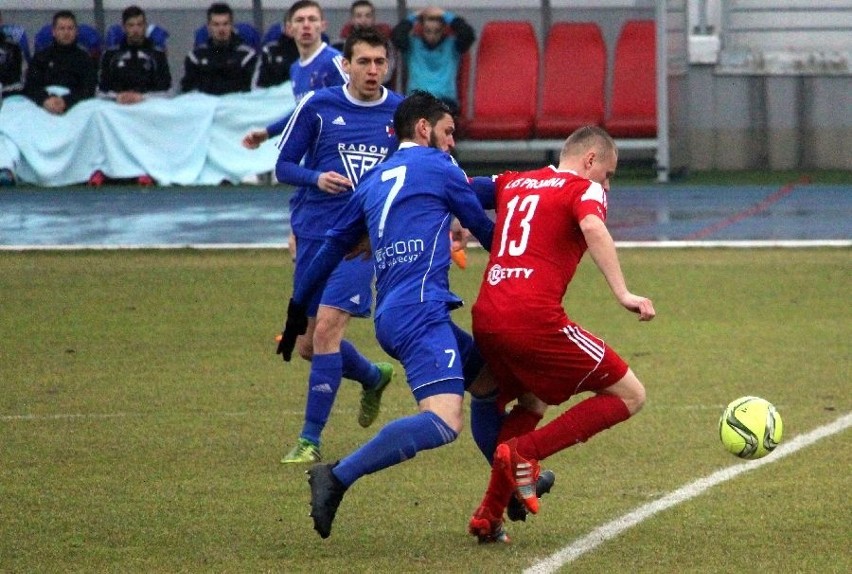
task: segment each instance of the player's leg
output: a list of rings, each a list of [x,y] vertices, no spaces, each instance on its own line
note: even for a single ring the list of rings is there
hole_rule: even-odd
[[[477,335],[477,344],[488,365],[488,371],[498,387],[498,396],[491,397],[495,409],[503,413],[505,403],[520,399],[511,412],[501,418],[501,424],[492,437],[482,437],[480,449],[488,452],[486,457],[491,465],[489,480],[483,497],[469,522],[468,531],[481,542],[508,542],[508,536],[503,527],[503,516],[513,498],[515,483],[507,476],[503,466],[493,464],[493,454],[498,444],[514,436],[533,430],[541,418],[546,408],[544,403],[525,391],[505,363],[513,358],[504,352],[502,343],[494,340],[500,335]],[[484,410],[484,400],[474,398],[471,404],[472,432],[475,433],[474,419],[477,409]],[[516,503],[510,516],[514,520],[524,520],[526,514],[522,506]],[[552,484],[552,480],[547,486],[546,491]],[[546,478],[553,477],[551,472]]]
[[[371,290],[372,268],[369,262],[342,262],[331,275],[316,306],[311,345],[311,365],[303,426],[297,443],[283,459],[282,463],[318,462],[321,458],[320,449],[322,431],[326,425],[343,377],[355,379],[362,384],[362,407],[358,421],[363,427],[372,423],[378,413],[381,394],[393,376],[393,368],[387,363],[373,364],[361,355],[353,345],[343,339],[350,317],[369,317],[372,294]],[[316,241],[303,240],[298,255],[300,261],[318,249]]]
[[[609,395],[617,397],[623,401],[629,412],[630,416],[637,414],[641,409],[645,403],[646,393],[643,385],[636,376],[632,370],[628,368],[627,372],[621,379],[611,386],[600,389],[594,391],[600,395]]]
[[[370,441],[353,454],[343,459],[334,471],[347,487],[359,477],[413,457],[416,452],[436,447],[454,440],[462,428],[463,367],[446,304],[437,302],[396,309],[392,316],[386,314],[376,319],[376,334],[385,351],[400,359],[405,369],[407,381],[418,404],[420,413],[390,422]]]
[[[378,415],[382,394],[393,377],[393,366],[389,363],[383,362],[373,363],[361,354],[352,342],[344,338],[345,330],[332,333],[325,351],[329,353],[340,352],[343,377],[358,382],[363,387],[358,418],[359,425],[366,428],[372,424]],[[347,312],[351,317],[366,318],[370,316],[372,301],[372,287],[374,272],[372,262],[358,258],[340,263],[329,279],[323,293],[322,304]]]
[[[400,360],[405,368],[408,381],[419,407],[417,414],[392,421],[386,425],[367,443],[334,465],[321,465],[327,467],[329,479],[317,479],[320,486],[312,487],[312,514],[315,530],[327,537],[340,500],[335,493],[344,492],[359,478],[415,457],[418,452],[438,447],[454,441],[462,427],[462,404],[464,389],[462,367],[450,324],[448,311],[443,303],[437,302],[417,306],[409,311],[405,308],[396,309],[392,317],[378,317],[376,323],[377,336],[385,351]],[[317,470],[318,476],[327,474],[325,470]],[[323,484],[332,484],[327,489]]]
[[[640,408],[644,398],[644,389],[638,381],[632,371],[628,370],[620,380],[610,387],[594,391],[595,395],[581,401],[561,414],[552,421],[538,429],[517,438],[516,450],[522,457],[537,460],[542,460],[555,453],[588,440],[595,435],[627,419]],[[619,393],[624,393],[635,410],[631,409]]]
[[[291,256],[291,260],[295,262],[296,260],[297,246],[297,242],[295,234],[291,232],[288,237],[288,250]]]
[[[423,402],[419,403],[421,410],[418,414],[394,420],[383,427],[371,440],[354,452],[334,464],[316,464],[309,470],[311,490],[311,516],[314,521],[314,528],[324,539],[329,536],[334,518],[344,494],[353,483],[361,477],[395,465],[415,457],[418,452],[435,448],[453,441],[459,434],[445,419],[461,424],[462,416],[462,384],[459,378],[456,382],[459,392],[430,397],[429,407],[438,410],[441,415],[429,410]]]
[[[465,389],[471,396],[471,412],[470,417],[471,433],[475,442],[490,465],[504,416],[506,411],[498,406],[496,384],[491,372],[485,363],[471,335],[453,323],[452,325],[460,355],[462,358]]]
[[[341,382],[342,364],[341,355],[339,351],[341,339],[349,320],[349,314],[336,308],[320,305],[317,312],[313,337],[313,353],[308,381],[308,390],[303,425],[297,443],[291,451],[282,459],[282,463],[296,463],[317,462],[321,460],[320,449],[322,432],[328,421]]]
[[[320,294],[307,304],[308,325],[305,333],[296,339],[296,351],[303,360],[310,361],[313,369],[313,356],[314,352],[313,341],[316,329],[318,308],[320,299]],[[321,460],[318,438],[312,439],[299,435],[295,445],[281,458],[281,463],[307,463]],[[306,268],[321,245],[318,241],[305,240],[300,242],[300,249],[295,255],[296,264],[294,274],[294,284],[298,285],[301,280],[301,272]],[[308,408],[306,403],[306,420]]]
[[[511,462],[520,494],[520,481],[526,464],[534,474],[539,461],[557,452],[588,440],[593,436],[625,420],[640,408],[644,400],[644,389],[623,360],[599,338],[573,324],[559,336],[535,337],[537,349],[530,354],[531,358],[521,365],[515,367],[515,373],[529,389],[552,404],[562,403],[574,394],[589,391],[597,394],[576,404],[542,427],[501,444],[495,457]],[[537,511],[537,499],[527,492],[521,496],[530,511]]]

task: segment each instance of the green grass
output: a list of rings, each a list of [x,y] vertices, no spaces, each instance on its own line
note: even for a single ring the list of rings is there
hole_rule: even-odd
[[[299,433],[305,396],[306,362],[282,363],[274,353],[273,337],[280,327],[293,269],[285,254],[271,251],[0,253],[0,385],[0,461],[0,572],[517,572],[612,519],[718,469],[741,463],[718,444],[716,423],[725,404],[740,395],[757,394],[773,401],[782,413],[786,440],[850,413],[851,255],[848,249],[803,250],[633,250],[620,253],[631,288],[654,299],[659,317],[645,325],[617,306],[594,267],[584,262],[566,300],[569,315],[608,340],[630,363],[648,389],[648,404],[636,418],[546,461],[558,473],[554,492],[543,500],[541,514],[511,528],[512,546],[478,546],[464,531],[487,480],[487,469],[467,431],[453,444],[360,480],[344,499],[330,539],[322,541],[311,528],[304,468],[279,465],[279,459]],[[849,572],[852,568],[849,550],[852,442],[847,431],[716,487],[633,528],[565,568],[572,572]],[[323,453],[332,460],[362,444],[386,421],[415,411],[402,376],[389,389],[377,425],[365,431],[356,425],[358,390],[344,383],[324,438]],[[485,258],[473,251],[468,271],[453,270],[452,284],[466,300],[473,301]],[[367,356],[382,358],[369,321],[355,321],[349,335]],[[455,320],[468,327],[469,310],[461,309]]]

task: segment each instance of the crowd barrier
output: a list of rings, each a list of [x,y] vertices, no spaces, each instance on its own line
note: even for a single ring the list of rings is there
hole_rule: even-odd
[[[93,99],[80,102],[63,115],[52,115],[22,96],[7,97],[0,108],[0,168],[11,168],[20,182],[44,186],[61,186],[85,183],[94,171],[100,170],[109,177],[128,178],[148,174],[160,185],[216,185],[225,181],[237,183],[251,176],[272,171],[278,155],[274,137],[255,151],[242,148],[241,139],[249,129],[263,127],[289,113],[295,106],[291,83],[287,82],[278,86],[242,93],[214,96],[198,93],[183,94],[172,98],[151,98],[135,105],[120,105],[111,100]]]

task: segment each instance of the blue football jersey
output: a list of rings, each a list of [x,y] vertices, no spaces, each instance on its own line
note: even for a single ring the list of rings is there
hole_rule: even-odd
[[[403,96],[383,88],[382,97],[375,101],[365,102],[354,99],[349,93],[346,86],[337,86],[308,93],[297,105],[285,128],[278,145],[280,151],[275,174],[281,182],[298,186],[291,207],[291,225],[297,237],[321,239],[351,195],[351,191],[330,195],[316,186],[320,173],[331,171],[344,175],[356,185],[366,172],[383,161],[398,148],[398,142],[393,127],[393,115]]]
[[[305,61],[299,60],[293,63],[290,68],[290,76],[293,86],[294,96],[297,102],[307,93],[321,88],[342,85],[348,81],[348,77],[343,69],[341,52],[323,42],[319,50]]]
[[[373,170],[361,181],[345,209],[329,231],[327,237],[351,246],[365,231],[369,233],[377,281],[376,318],[389,308],[429,301],[443,301],[455,307],[462,301],[449,289],[450,243],[448,235],[453,216],[472,232],[486,249],[490,249],[494,224],[485,212],[468,178],[448,154],[435,148],[405,144],[383,164]]]

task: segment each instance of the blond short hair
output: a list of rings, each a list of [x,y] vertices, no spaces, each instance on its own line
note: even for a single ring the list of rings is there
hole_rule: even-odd
[[[617,154],[617,147],[612,137],[603,129],[597,126],[591,125],[579,128],[569,135],[564,143],[560,154],[560,158],[580,155],[593,148],[597,148],[602,155],[607,156],[611,153]]]

